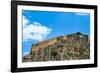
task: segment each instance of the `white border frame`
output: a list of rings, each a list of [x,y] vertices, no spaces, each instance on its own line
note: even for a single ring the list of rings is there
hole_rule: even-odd
[[[17,47],[18,47],[17,50],[17,65],[18,63],[17,68],[21,68],[34,67],[38,67],[49,66],[53,66],[68,65],[73,65],[88,64],[94,64],[94,10],[92,9],[83,9],[79,8],[81,9],[73,8],[67,8],[53,7],[39,6],[30,6],[18,5],[18,9],[17,12],[18,10],[17,14],[18,20],[17,18],[18,22],[17,20],[18,23],[17,28],[18,26],[17,31],[17,40],[18,38]],[[41,11],[39,10],[44,11],[50,11],[65,12],[84,12],[88,13],[86,12],[90,13],[90,49],[91,47],[90,54],[90,59],[88,60],[71,60],[67,61],[69,60],[63,61],[54,61],[40,62],[28,62],[26,63],[22,62],[22,10],[37,10]]]

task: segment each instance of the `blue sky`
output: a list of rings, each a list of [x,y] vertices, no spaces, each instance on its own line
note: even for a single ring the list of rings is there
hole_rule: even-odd
[[[32,46],[32,44],[34,44],[41,41],[49,39],[55,37],[63,35],[67,35],[68,34],[77,32],[81,32],[85,34],[90,35],[90,14],[88,13],[71,12],[59,12],[43,11],[35,11],[23,10],[22,12],[23,24],[22,22],[23,26],[23,55],[25,55],[30,52],[30,50]]]

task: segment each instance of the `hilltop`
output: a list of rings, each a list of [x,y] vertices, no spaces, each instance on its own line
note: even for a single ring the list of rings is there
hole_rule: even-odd
[[[90,57],[90,40],[88,36],[89,35],[84,35],[83,33],[77,32],[78,33],[73,33],[68,35],[60,36],[59,36],[55,38],[50,39],[36,44],[34,45],[32,45],[32,47],[30,51],[30,54],[27,55],[23,57],[23,62],[27,62],[42,61],[51,61],[66,60],[74,60],[89,59]]]

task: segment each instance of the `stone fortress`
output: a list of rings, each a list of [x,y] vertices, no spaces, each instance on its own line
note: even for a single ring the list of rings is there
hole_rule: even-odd
[[[51,39],[46,41],[43,41],[34,45],[32,45],[31,52],[37,51],[38,50],[42,48],[44,48],[48,46],[56,43],[59,42],[59,38],[62,37],[65,41],[66,40],[68,39],[67,36],[60,36],[60,37]]]

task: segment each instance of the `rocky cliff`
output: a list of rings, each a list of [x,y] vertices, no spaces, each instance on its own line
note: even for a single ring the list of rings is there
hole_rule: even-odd
[[[41,42],[34,45],[33,44],[30,52],[31,53],[23,57],[23,62],[27,62],[42,61],[51,61],[66,60],[76,60],[89,59],[90,57],[90,41],[88,36],[83,34],[79,32],[75,33],[67,35],[61,36],[54,38],[50,39],[46,41]]]

